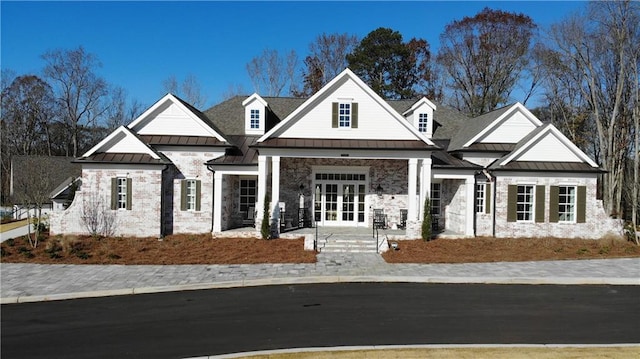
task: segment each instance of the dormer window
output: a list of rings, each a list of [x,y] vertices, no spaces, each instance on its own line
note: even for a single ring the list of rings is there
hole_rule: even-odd
[[[265,132],[265,127],[268,105],[266,101],[257,94],[253,94],[242,102],[242,104],[245,108],[245,134],[250,135],[263,135]]]
[[[332,128],[358,128],[358,103],[352,102],[333,102],[332,105]]]
[[[256,130],[260,129],[260,110],[258,109],[251,109],[250,112],[250,128]]]
[[[428,132],[428,114],[426,113],[419,113],[418,116],[418,128],[419,132]]]

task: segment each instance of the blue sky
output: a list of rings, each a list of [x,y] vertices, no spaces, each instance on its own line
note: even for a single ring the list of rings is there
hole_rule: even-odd
[[[97,72],[110,83],[123,87],[131,98],[150,106],[163,95],[162,81],[173,74],[180,80],[191,74],[197,78],[210,105],[218,103],[229,86],[241,85],[247,93],[254,92],[245,65],[266,48],[275,49],[282,53],[294,49],[302,60],[308,52],[308,45],[321,33],[353,33],[360,39],[378,27],[388,27],[400,32],[406,41],[413,37],[426,39],[436,53],[439,35],[450,21],[474,15],[484,7],[526,13],[542,28],[585,6],[586,2],[461,2],[451,1],[429,2],[222,2],[119,2],[26,2],[0,1],[1,21],[1,67],[11,69],[18,74],[40,74],[44,64],[40,57],[45,51],[58,48],[71,49],[81,45],[100,59],[103,66]]]

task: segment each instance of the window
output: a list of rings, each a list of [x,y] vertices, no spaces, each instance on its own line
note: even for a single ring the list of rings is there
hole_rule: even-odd
[[[419,113],[418,116],[418,128],[419,132],[427,132],[428,118],[428,114],[426,113]]]
[[[351,128],[353,129],[358,128],[358,103],[354,102],[332,102],[332,119],[331,124],[332,128]]]
[[[528,222],[533,221],[534,209],[534,185],[518,185],[517,188],[516,215],[516,221],[526,221]]]
[[[190,210],[192,211],[196,209],[196,181],[194,180],[187,180],[186,183],[186,210]]]
[[[351,104],[349,103],[339,103],[339,114],[338,127],[343,128],[350,128],[351,126]]]
[[[128,207],[126,206],[127,200],[127,183],[126,178],[117,178],[117,209],[125,209]]]
[[[431,205],[431,211],[432,215],[436,217],[440,217],[441,211],[441,184],[439,183],[432,183],[431,186],[431,199],[430,197]]]
[[[240,212],[248,213],[251,207],[255,211],[256,195],[256,179],[240,179],[240,189],[239,196],[240,208]]]
[[[575,222],[576,218],[576,193],[577,191],[575,186],[558,186],[558,218],[559,222]]]
[[[481,184],[476,184],[476,212],[479,213],[484,213],[485,211],[485,202],[486,200],[485,193],[486,184],[484,183],[479,183]]]
[[[131,210],[132,195],[131,184],[131,178],[123,177],[115,177],[111,179],[111,209],[116,210]]]
[[[250,112],[250,128],[253,129],[259,129],[260,127],[260,110],[256,109],[251,109]]]
[[[193,179],[181,180],[181,211],[201,211],[201,181]]]

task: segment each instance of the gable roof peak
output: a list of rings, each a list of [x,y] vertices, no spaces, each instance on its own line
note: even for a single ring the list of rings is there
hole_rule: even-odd
[[[264,99],[263,97],[256,93],[253,93],[253,94],[246,98],[242,103],[243,106],[245,106],[254,101],[256,101],[260,102],[263,106],[267,107],[269,105],[268,104]]]

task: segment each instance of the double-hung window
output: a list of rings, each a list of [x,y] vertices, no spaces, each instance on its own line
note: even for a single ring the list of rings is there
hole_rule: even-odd
[[[518,185],[517,188],[516,216],[517,221],[523,221],[530,222],[534,220],[534,185]]]
[[[350,128],[351,126],[351,103],[339,103],[339,110],[338,127],[341,128]]]
[[[260,127],[260,110],[258,109],[251,109],[250,112],[250,129],[259,129]]]
[[[342,101],[340,102],[333,102],[332,105],[331,127],[334,128],[346,129],[349,128],[354,129],[358,128],[358,102],[350,102]]]
[[[186,210],[192,211],[196,209],[196,180],[186,180]]]
[[[479,213],[484,213],[485,211],[486,193],[485,189],[487,184],[483,183],[478,183],[480,184],[476,184],[476,212]]]
[[[182,211],[201,211],[201,181],[194,179],[186,179],[181,181],[181,202],[180,206]]]
[[[113,177],[111,180],[111,209],[116,210],[131,210],[132,196],[132,182],[131,178],[123,177]]]
[[[576,186],[558,186],[558,222],[576,222],[576,195],[577,191]]]
[[[418,116],[418,128],[419,132],[427,132],[428,120],[428,114],[426,113],[419,113]]]

